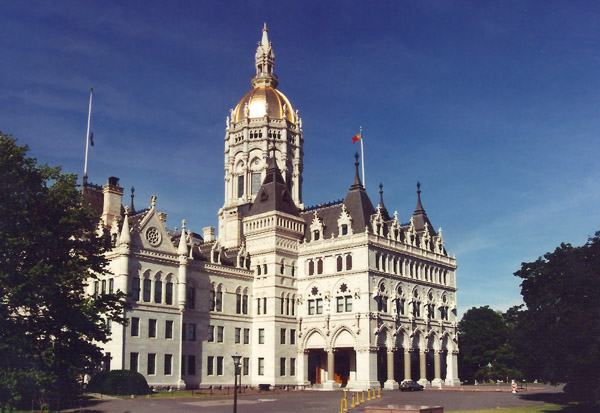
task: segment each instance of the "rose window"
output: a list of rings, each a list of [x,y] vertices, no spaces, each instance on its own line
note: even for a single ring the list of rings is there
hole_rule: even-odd
[[[161,235],[159,231],[154,227],[150,227],[146,232],[146,238],[151,245],[154,246],[158,246],[161,242]]]

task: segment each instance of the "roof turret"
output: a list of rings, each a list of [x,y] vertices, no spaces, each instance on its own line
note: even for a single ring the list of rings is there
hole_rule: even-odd
[[[360,180],[358,169],[359,163],[358,159],[359,157],[357,152],[355,155],[355,176],[354,181],[344,201],[348,213],[352,218],[352,229],[354,233],[361,233],[365,231],[365,227],[370,224],[370,216],[376,212]]]
[[[436,235],[432,225],[422,205],[421,200],[421,186],[420,182],[417,182],[417,204],[415,210],[413,214],[412,219],[414,223],[415,230],[419,232],[426,230],[431,236]]]
[[[254,203],[251,205],[247,216],[255,215],[271,211],[280,211],[292,215],[299,216],[299,212],[297,207],[294,202],[275,159],[275,147],[273,146],[271,155],[269,159],[265,177],[255,199]]]

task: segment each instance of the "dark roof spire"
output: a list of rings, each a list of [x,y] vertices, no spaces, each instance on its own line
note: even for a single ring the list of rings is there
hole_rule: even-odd
[[[130,212],[131,214],[135,214],[134,203],[134,192],[135,190],[133,186],[131,188],[131,199]]]
[[[359,160],[358,162],[359,156],[357,151],[355,154],[355,176],[354,181],[350,189],[364,188],[361,182],[359,174]]]
[[[380,198],[378,207],[379,207],[383,215],[385,220],[389,220],[390,219],[389,214],[384,204],[383,197],[383,185],[381,182],[379,186],[380,189],[379,194],[380,194]]]
[[[417,182],[417,196],[418,194],[417,204],[415,210],[413,214],[413,220],[415,227],[417,231],[421,231],[427,229],[430,235],[432,236],[436,235],[432,225],[422,205],[421,200],[421,186],[420,182]]]
[[[421,196],[420,198],[421,191],[420,189],[421,185],[419,181],[417,183],[417,194],[418,196],[417,205],[415,209],[415,213],[420,212],[424,212],[424,210],[421,201]]]

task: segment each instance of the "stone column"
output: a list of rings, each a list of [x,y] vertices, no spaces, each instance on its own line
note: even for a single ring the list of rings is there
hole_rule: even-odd
[[[396,349],[392,348],[387,350],[387,380],[384,384],[384,388],[389,389],[398,389],[398,384],[394,378],[394,353]]]
[[[440,354],[440,350],[435,350],[434,353],[434,379],[431,384],[434,386],[441,387],[443,383],[443,381],[441,378]]]
[[[426,356],[427,350],[425,349],[420,349],[419,352],[419,360],[420,370],[419,374],[420,376],[418,382],[420,384],[426,387],[430,384],[427,380],[426,373]]]
[[[308,379],[308,350],[298,350],[298,369],[299,374],[298,379],[298,384],[304,385],[308,385],[310,383]]]
[[[446,377],[445,384],[451,386],[456,386],[460,385],[460,381],[457,374],[457,359],[458,351],[454,350],[453,352],[449,350],[447,356],[447,372]]]
[[[411,379],[411,354],[410,350],[406,349],[404,351],[404,380],[402,381],[410,381]]]
[[[356,349],[356,364],[357,380],[353,384],[353,390],[366,390],[375,387],[381,386],[377,379],[377,355],[378,347],[360,347]]]
[[[327,381],[323,385],[323,389],[334,389],[340,387],[339,383],[335,382],[334,377],[334,349],[328,349],[327,352]]]

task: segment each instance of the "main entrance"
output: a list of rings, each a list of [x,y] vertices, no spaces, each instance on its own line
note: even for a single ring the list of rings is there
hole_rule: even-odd
[[[341,348],[337,349],[334,355],[334,380],[338,383],[340,383],[341,387],[345,387],[350,379],[351,363],[352,357],[354,353],[354,350],[349,348]]]
[[[312,384],[321,384],[323,380],[322,364],[326,355],[323,350],[314,350],[312,349],[308,351],[308,375],[307,380]]]

